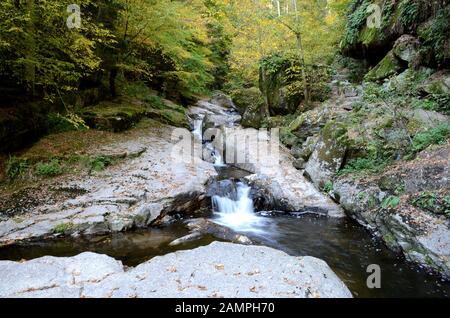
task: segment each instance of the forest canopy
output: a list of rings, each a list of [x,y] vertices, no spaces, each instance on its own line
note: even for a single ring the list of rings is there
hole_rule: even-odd
[[[30,99],[44,99],[53,103],[62,94],[90,87],[102,87],[112,96],[118,94],[117,83],[125,81],[141,81],[169,98],[188,99],[222,87],[224,83],[236,81],[256,84],[258,80],[258,69],[260,61],[263,57],[279,52],[296,54],[296,30],[302,34],[305,64],[324,63],[334,54],[343,29],[347,0],[314,1],[306,0],[277,2],[268,0],[244,0],[240,1],[224,0],[79,0],[81,24],[80,28],[68,28],[66,22],[74,12],[66,9],[74,1],[66,0],[55,1],[49,0],[5,0],[0,3],[0,73],[1,89],[4,94],[17,96],[20,91]]]

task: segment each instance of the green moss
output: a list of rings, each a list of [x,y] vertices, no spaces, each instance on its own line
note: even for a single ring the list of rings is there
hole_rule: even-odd
[[[396,240],[394,236],[390,233],[387,233],[383,235],[383,239],[385,243],[389,246],[395,246],[396,244]]]
[[[392,51],[386,55],[384,59],[371,70],[365,77],[366,80],[371,81],[380,81],[389,77],[395,74],[402,69],[399,61],[395,57]]]
[[[56,225],[53,229],[53,233],[58,234],[66,234],[73,231],[75,227],[75,225],[71,222],[67,222],[69,223],[63,223]]]
[[[374,42],[379,39],[380,35],[379,30],[381,29],[376,28],[372,28],[364,27],[360,33],[359,36],[359,40],[365,45],[367,45]]]
[[[294,131],[298,129],[304,122],[305,120],[305,116],[307,116],[303,114],[299,116],[293,121],[289,124],[289,131]]]

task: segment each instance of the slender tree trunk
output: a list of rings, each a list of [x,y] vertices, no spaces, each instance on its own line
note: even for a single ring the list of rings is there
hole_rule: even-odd
[[[35,94],[35,66],[33,61],[35,53],[34,30],[34,21],[33,23],[34,15],[34,0],[27,0],[26,7],[28,14],[29,12],[30,18],[27,27],[28,38],[26,58],[27,60],[25,67],[25,77],[28,84],[28,92],[31,98],[33,98]]]
[[[262,31],[259,14],[259,5],[258,0],[254,0],[255,8],[256,9],[258,14],[257,17],[258,40],[259,54],[260,60],[264,57]],[[268,101],[267,93],[265,92],[264,85],[259,85],[263,88],[264,91],[262,93],[264,97],[264,105],[265,106],[260,109],[260,113],[263,118],[270,115]],[[260,73],[261,71],[261,76],[260,78],[263,84],[266,82],[265,74],[265,70],[263,66],[261,66]]]
[[[301,68],[301,71],[304,88],[304,94],[305,100],[307,103],[310,101],[310,97],[308,84],[306,74],[305,68],[306,68],[303,51],[301,34],[300,27],[300,19],[297,0],[293,0],[295,13],[296,17],[296,27],[297,47],[298,55]]]

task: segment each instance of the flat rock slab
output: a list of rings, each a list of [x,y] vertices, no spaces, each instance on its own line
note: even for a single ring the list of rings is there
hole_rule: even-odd
[[[311,257],[292,257],[283,252],[267,247],[238,245],[230,243],[215,242],[209,245],[192,250],[175,252],[164,256],[156,257],[134,268],[125,270],[122,263],[108,256],[88,252],[67,258],[45,257],[21,263],[9,261],[0,261],[0,297],[66,297],[70,298],[87,297],[155,297],[160,298],[209,297],[284,297],[313,298],[317,297],[334,298],[348,298],[353,296],[344,284],[333,272],[324,261]]]
[[[180,160],[178,153],[174,151],[179,143],[172,133],[177,128],[165,125],[160,128],[150,129],[133,139],[113,142],[98,150],[98,154],[113,157],[122,157],[126,159],[120,163],[109,167],[103,171],[83,178],[69,176],[61,181],[60,188],[82,189],[83,194],[69,200],[52,204],[39,205],[17,219],[11,219],[0,222],[0,246],[23,240],[43,238],[62,232],[66,234],[99,234],[124,231],[133,227],[146,227],[157,219],[170,212],[183,213],[196,209],[199,202],[206,191],[205,184],[211,177],[217,174],[212,164],[206,162],[194,154],[190,161]]]

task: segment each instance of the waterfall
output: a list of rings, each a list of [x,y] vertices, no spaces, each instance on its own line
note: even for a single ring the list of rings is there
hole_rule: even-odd
[[[218,167],[222,167],[225,166],[224,163],[222,156],[218,152],[214,150],[212,155],[214,159],[214,165]]]
[[[237,185],[236,194],[234,198],[232,195],[220,196],[215,195],[212,198],[214,213],[217,218],[214,218],[213,221],[237,231],[249,231],[253,232],[257,231],[262,232],[258,228],[265,223],[265,219],[255,214],[254,209],[253,202],[250,196],[250,187],[240,181]]]
[[[193,134],[198,140],[202,141],[203,139],[202,133],[202,129],[203,117],[202,119],[196,120],[194,121],[194,125]]]

